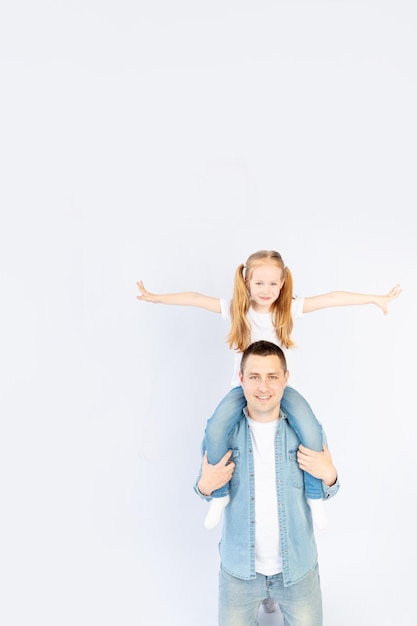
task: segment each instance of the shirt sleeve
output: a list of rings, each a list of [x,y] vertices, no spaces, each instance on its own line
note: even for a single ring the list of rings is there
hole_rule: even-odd
[[[301,318],[303,315],[304,301],[305,297],[294,297],[292,301],[291,314],[292,312],[292,318],[295,319]]]
[[[200,477],[198,477],[194,484],[193,489],[194,487],[194,491],[200,498],[201,499],[209,502],[214,498],[211,496],[207,496],[201,493],[198,488],[198,483],[200,479]]]
[[[340,486],[339,479],[337,478],[335,483],[331,486],[326,485],[323,481],[322,486],[324,498],[326,500],[336,495],[339,490]]]
[[[213,497],[211,496],[207,496],[201,493],[198,488],[198,484],[200,480],[202,471],[202,467],[200,464],[200,469],[196,479],[193,485],[194,492],[202,499],[207,501],[211,501]],[[203,457],[206,448],[205,447],[205,439],[203,439],[201,443],[201,453]]]
[[[322,481],[323,498],[326,500],[330,498],[331,498],[337,494],[340,488],[339,478],[337,475],[336,481],[332,486],[328,486]],[[327,445],[328,445],[327,441],[327,437],[325,432],[324,430],[322,434],[323,440],[323,442]]]
[[[222,318],[226,321],[230,323],[231,321],[230,311],[230,307],[231,301],[227,299],[221,298],[220,301],[220,305]]]

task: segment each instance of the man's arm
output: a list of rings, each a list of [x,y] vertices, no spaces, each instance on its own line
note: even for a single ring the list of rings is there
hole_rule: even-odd
[[[200,494],[206,497],[210,497],[213,491],[220,488],[229,482],[233,474],[235,467],[235,462],[228,462],[232,454],[232,450],[229,450],[218,463],[213,465],[208,462],[207,455],[207,450],[204,454],[202,464],[200,477],[196,486]]]

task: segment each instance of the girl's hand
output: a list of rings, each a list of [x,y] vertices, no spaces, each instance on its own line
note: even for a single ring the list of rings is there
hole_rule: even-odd
[[[156,303],[157,301],[156,297],[157,298],[156,294],[151,293],[146,290],[142,281],[138,281],[137,286],[141,294],[137,296],[137,299],[140,300]]]
[[[381,308],[385,316],[388,314],[388,303],[397,298],[401,294],[402,290],[401,286],[397,284],[397,285],[392,288],[385,296],[376,296],[375,304]]]

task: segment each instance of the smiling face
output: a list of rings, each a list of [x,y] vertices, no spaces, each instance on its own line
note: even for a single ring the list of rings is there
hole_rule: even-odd
[[[275,421],[279,417],[280,403],[281,399],[288,381],[289,372],[283,368],[282,362],[278,356],[274,355],[262,356],[255,354],[250,354],[244,364],[243,370],[240,374],[241,383],[247,403],[249,416],[256,421],[265,422]]]
[[[250,277],[245,283],[249,292],[254,310],[260,313],[268,313],[272,305],[278,298],[284,281],[282,269],[274,263],[265,263],[255,267]]]

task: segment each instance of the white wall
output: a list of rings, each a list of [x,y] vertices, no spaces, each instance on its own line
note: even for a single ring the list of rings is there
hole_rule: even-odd
[[[1,391],[1,623],[5,625],[215,625],[219,529],[209,532],[202,527],[206,506],[192,493],[205,421],[228,388],[232,368],[222,320],[204,311],[153,306],[136,301],[136,279],[155,292],[193,289],[216,296],[229,296],[235,268],[258,248],[279,249],[294,275],[296,294],[311,295],[337,289],[383,293],[400,281],[404,291],[385,318],[375,307],[321,311],[302,320],[296,336],[299,385],[325,426],[343,489],[328,506],[330,527],[318,536],[326,626],[415,624],[411,566],[417,559],[414,514],[416,473],[413,453],[416,433],[414,390],[416,333],[411,317],[416,307],[416,108],[417,9],[412,1],[178,1],[89,0],[58,2],[9,2],[0,19],[1,101]]]

